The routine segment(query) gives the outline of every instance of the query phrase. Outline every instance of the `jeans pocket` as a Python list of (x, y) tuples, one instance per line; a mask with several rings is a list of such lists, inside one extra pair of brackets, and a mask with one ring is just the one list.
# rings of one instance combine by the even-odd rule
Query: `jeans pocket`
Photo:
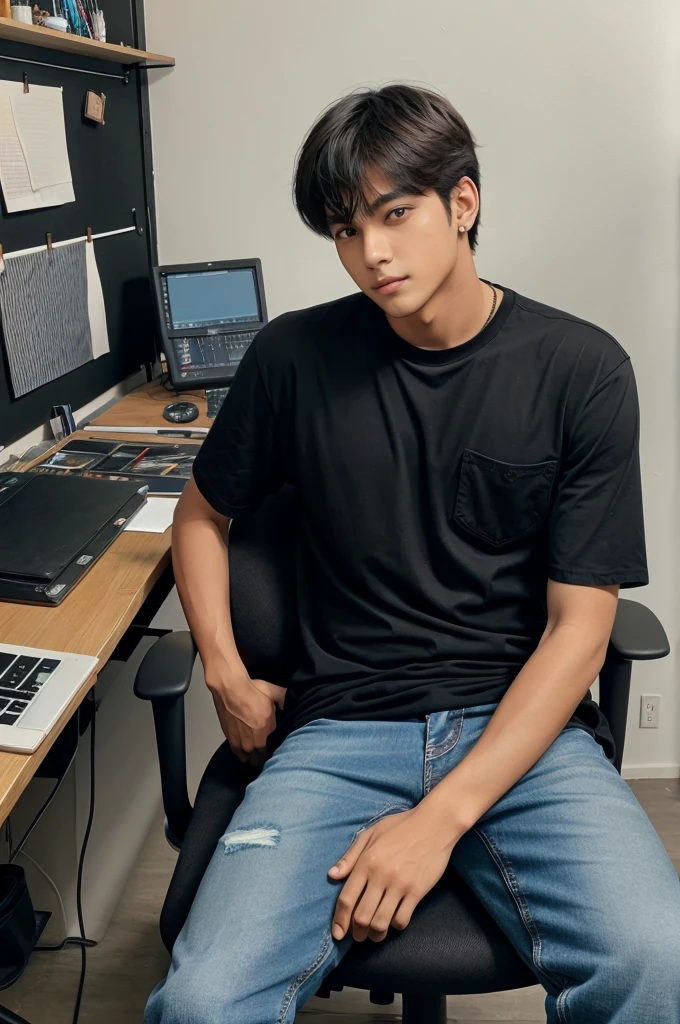
[(393, 814), (404, 812), (413, 809), (405, 804), (390, 804), (385, 807), (360, 827), (354, 834), (352, 838), (352, 843), (362, 832), (375, 825), (384, 818)]

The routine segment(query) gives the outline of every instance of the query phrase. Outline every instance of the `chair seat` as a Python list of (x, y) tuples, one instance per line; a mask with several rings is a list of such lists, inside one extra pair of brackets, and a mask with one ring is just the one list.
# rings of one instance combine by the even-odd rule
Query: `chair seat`
[(384, 941), (355, 943), (327, 980), (330, 989), (339, 989), (344, 986), (390, 992), (430, 995), (434, 992), (447, 995), (490, 992), (536, 985), (538, 980), (522, 961), (496, 924), (459, 876), (452, 870), (445, 874), (440, 882), (420, 903), (406, 929), (401, 932), (391, 931)]
[[(537, 979), (522, 961), (498, 927), (463, 881), (450, 869), (417, 908), (408, 927), (402, 932), (391, 932), (382, 943), (356, 942), (327, 980), (331, 988), (340, 989), (343, 985), (386, 992), (466, 994), (512, 989), (537, 984)], [(258, 770), (242, 764), (233, 754), (226, 741), (212, 757), (199, 787), (192, 817), (166, 898), (161, 917), (161, 936), (169, 951), (186, 919), (201, 880), (220, 837), (224, 834), (249, 782), (257, 776)]]

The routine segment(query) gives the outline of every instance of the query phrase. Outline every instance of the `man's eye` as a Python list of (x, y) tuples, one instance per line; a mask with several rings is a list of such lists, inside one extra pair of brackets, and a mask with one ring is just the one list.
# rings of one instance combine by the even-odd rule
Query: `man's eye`
[(389, 216), (394, 215), (397, 219), (401, 219), (407, 211), (408, 208), (404, 207), (399, 207), (401, 208), (396, 208), (391, 211), (390, 212)]
[(353, 237), (356, 233), (355, 229), (351, 228), (344, 228), (337, 232), (335, 237), (336, 239)]

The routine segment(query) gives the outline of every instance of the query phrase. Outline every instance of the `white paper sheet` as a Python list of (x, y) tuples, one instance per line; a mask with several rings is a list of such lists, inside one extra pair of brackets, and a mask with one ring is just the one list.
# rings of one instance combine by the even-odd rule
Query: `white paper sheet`
[(66, 137), (62, 89), (44, 87), (40, 89), (32, 87), (28, 93), (22, 92), (11, 96), (11, 102), (17, 134), (26, 159), (33, 191), (70, 182), (72, 179)]
[(146, 503), (128, 524), (124, 527), (124, 531), (139, 532), (163, 533), (171, 526), (175, 507), (179, 498), (149, 497)]
[(88, 307), (92, 344), (93, 358), (97, 358), (109, 352), (110, 350), (103, 293), (94, 250), (94, 243), (87, 243), (86, 249), (87, 284), (88, 288)]
[[(75, 201), (73, 186), (70, 181), (55, 185), (45, 187), (37, 191), (33, 190), (27, 162), (17, 133), (11, 102), (12, 96), (19, 96), (23, 94), (23, 83), (0, 81), (0, 180), (8, 213), (59, 205)], [(38, 92), (58, 92), (61, 96), (61, 91), (33, 85), (32, 89)]]

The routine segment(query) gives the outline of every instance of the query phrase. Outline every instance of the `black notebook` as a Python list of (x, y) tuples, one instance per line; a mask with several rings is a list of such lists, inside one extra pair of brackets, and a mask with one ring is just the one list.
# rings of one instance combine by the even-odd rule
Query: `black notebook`
[(59, 603), (111, 543), (146, 499), (147, 488), (138, 481), (129, 482), (71, 476), (34, 474), (30, 473), (0, 473), (0, 599), (36, 603)]

